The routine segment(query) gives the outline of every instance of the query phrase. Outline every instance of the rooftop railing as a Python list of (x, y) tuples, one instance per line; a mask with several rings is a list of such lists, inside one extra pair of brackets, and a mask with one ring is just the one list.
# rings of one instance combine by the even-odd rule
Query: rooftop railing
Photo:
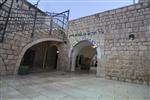
[(65, 11), (61, 13), (52, 13), (48, 12), (44, 13), (38, 12), (38, 10), (27, 10), (23, 9), (13, 8), (13, 2), (12, 5), (6, 5), (8, 4), (2, 5), (2, 7), (0, 9), (0, 42), (3, 42), (4, 39), (6, 34), (11, 34), (13, 32), (20, 32), (27, 31), (31, 33), (31, 39), (34, 35), (35, 33), (35, 31), (40, 30), (47, 32), (50, 34), (54, 28), (56, 28), (60, 29), (63, 33), (67, 25), (69, 17), (69, 10)]

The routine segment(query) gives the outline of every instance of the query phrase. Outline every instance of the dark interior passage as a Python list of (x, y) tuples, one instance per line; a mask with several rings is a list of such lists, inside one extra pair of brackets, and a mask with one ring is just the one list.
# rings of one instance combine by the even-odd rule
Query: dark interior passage
[(83, 47), (81, 50), (80, 49), (76, 58), (76, 66), (75, 67), (76, 71), (92, 71), (96, 72), (97, 63), (97, 59), (96, 48), (91, 45)]
[[(26, 53), (25, 53), (20, 66), (28, 66), (31, 73), (32, 72), (39, 72), (52, 71), (57, 69), (57, 61), (59, 52), (56, 45), (57, 45), (57, 43), (47, 42), (42, 42), (44, 43), (40, 43), (36, 45), (35, 45), (27, 50)], [(54, 45), (55, 43), (55, 47)]]

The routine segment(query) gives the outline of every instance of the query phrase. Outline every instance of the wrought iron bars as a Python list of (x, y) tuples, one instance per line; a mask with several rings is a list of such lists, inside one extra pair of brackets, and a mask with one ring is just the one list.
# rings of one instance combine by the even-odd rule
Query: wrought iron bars
[[(3, 9), (3, 6), (6, 2), (2, 3), (4, 4), (2, 5), (1, 4), (0, 11), (3, 15), (0, 16), (0, 18), (1, 16), (0, 21), (2, 21), (2, 23), (0, 23), (0, 42), (2, 42), (4, 38), (6, 30), (9, 20), (10, 15), (14, 1), (15, 0), (12, 0), (10, 6), (11, 7), (7, 7), (6, 5)], [(4, 8), (6, 7), (6, 9)]]
[(53, 29), (57, 28), (57, 29), (61, 30), (62, 33), (64, 33), (64, 32), (67, 27), (68, 22), (69, 18), (69, 15), (70, 11), (68, 10), (60, 13), (56, 13), (46, 12), (50, 17), (51, 15), (51, 25), (49, 26), (51, 26), (50, 30), (51, 28), (50, 33), (51, 33)]
[(59, 30), (62, 36), (63, 36), (63, 40), (65, 43), (66, 39), (66, 34), (65, 30), (67, 27), (68, 22), (69, 18), (70, 10), (68, 10), (60, 13), (56, 13), (46, 12), (48, 15), (52, 17), (51, 21), (51, 25), (49, 26), (51, 26), (50, 30), (50, 34), (51, 34), (53, 29), (55, 30), (55, 29)]
[[(12, 34), (10, 33), (15, 32), (22, 31), (20, 32), (26, 31), (31, 32), (31, 37), (32, 37), (36, 30), (40, 30), (45, 31), (51, 33), (53, 28), (60, 28), (63, 33), (65, 28), (66, 28), (69, 17), (69, 10), (65, 11), (61, 13), (42, 13), (35, 10), (26, 10), (14, 8), (12, 8), (13, 3), (13, 1), (11, 6), (3, 5), (1, 9), (0, 10), (0, 37), (1, 35), (0, 39), (1, 43), (3, 41), (5, 33), (7, 33)], [(36, 11), (36, 15), (35, 13)], [(36, 16), (36, 20), (35, 18)]]

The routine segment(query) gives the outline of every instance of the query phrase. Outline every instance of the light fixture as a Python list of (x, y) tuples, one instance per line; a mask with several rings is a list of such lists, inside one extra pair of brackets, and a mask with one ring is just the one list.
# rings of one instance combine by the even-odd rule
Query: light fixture
[(58, 30), (58, 28), (54, 28), (52, 29), (53, 31)]
[(96, 45), (92, 45), (92, 47), (94, 50), (97, 46)]
[(57, 54), (59, 54), (59, 51), (57, 51)]

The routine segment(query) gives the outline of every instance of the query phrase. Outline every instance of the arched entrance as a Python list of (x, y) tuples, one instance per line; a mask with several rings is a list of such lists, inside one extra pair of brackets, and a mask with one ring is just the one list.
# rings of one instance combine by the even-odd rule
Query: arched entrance
[(101, 53), (97, 50), (100, 49), (94, 44), (90, 41), (88, 40), (84, 40), (80, 42), (75, 45), (72, 50), (71, 55), (71, 71), (80, 72), (91, 72), (96, 74), (97, 72), (97, 67), (98, 61), (97, 59), (100, 54)]
[[(27, 64), (29, 65), (31, 69), (30, 71), (33, 72), (44, 71), (46, 70), (33, 70), (32, 67), (37, 67), (34, 65), (38, 65), (35, 62), (35, 60), (38, 64), (40, 62), (41, 62), (38, 66), (40, 65), (40, 67), (45, 67), (43, 68), (49, 67), (47, 66), (53, 65), (53, 67), (51, 66), (52, 70), (58, 69), (57, 68), (57, 60), (56, 60), (59, 54), (60, 49), (59, 46), (64, 41), (62, 41), (58, 39), (46, 38), (42, 38), (44, 39), (39, 39), (30, 43), (23, 48), (22, 51), (19, 56), (17, 61), (14, 74), (17, 74), (18, 72), (19, 67), (23, 64)], [(29, 60), (24, 61), (24, 59), (27, 59), (27, 57)], [(29, 55), (31, 54), (30, 58), (29, 59), (28, 56)], [(42, 55), (42, 57), (40, 57), (37, 55)], [(41, 60), (38, 62), (37, 62), (38, 61), (35, 59)], [(42, 61), (46, 61), (45, 62), (44, 64)], [(48, 52), (46, 54), (45, 50), (46, 51)], [(51, 70), (47, 70), (45, 71), (49, 71)], [(43, 50), (44, 52), (42, 52)], [(40, 58), (37, 58), (38, 57)]]
[(58, 50), (57, 46), (53, 45), (58, 43), (54, 42), (41, 42), (43, 43), (39, 43), (29, 48), (24, 55), (21, 62), (20, 66), (27, 66), (29, 67), (29, 71), (32, 72), (42, 72), (56, 70), (57, 68), (57, 60), (59, 51)]

